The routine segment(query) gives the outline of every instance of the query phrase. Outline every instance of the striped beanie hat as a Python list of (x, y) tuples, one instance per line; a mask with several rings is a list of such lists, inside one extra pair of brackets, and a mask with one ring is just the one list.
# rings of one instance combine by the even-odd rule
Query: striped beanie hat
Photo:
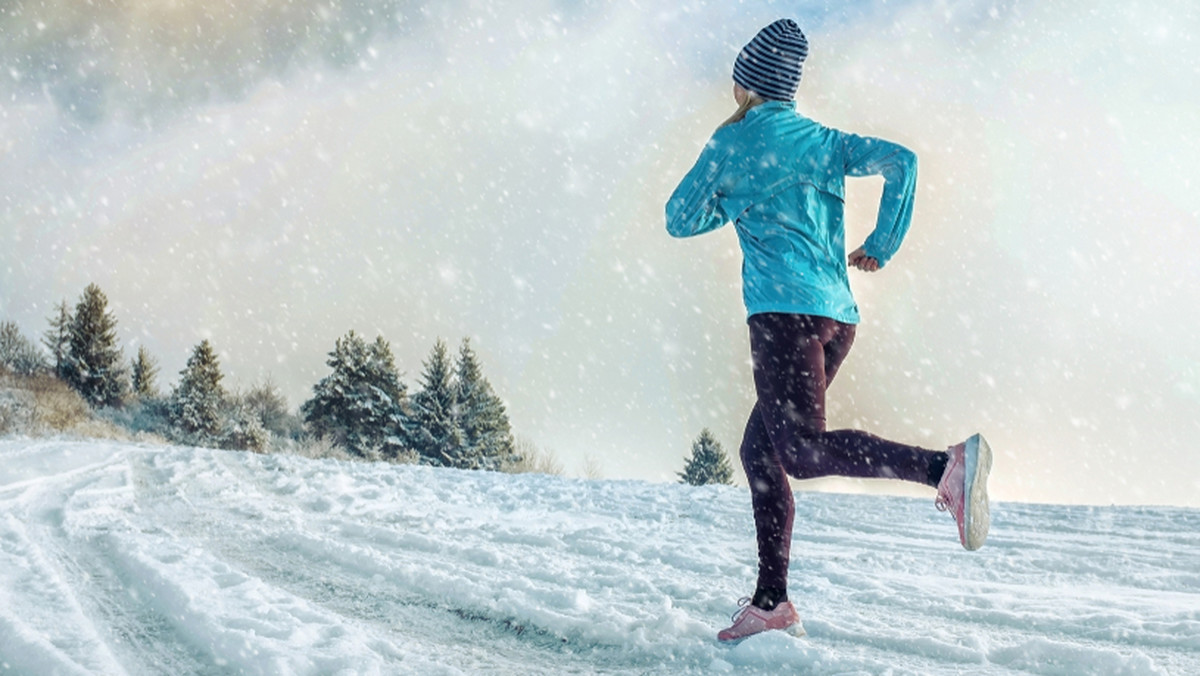
[(803, 63), (808, 53), (808, 41), (796, 22), (790, 19), (780, 19), (762, 29), (740, 52), (734, 63), (733, 79), (736, 83), (768, 100), (793, 100), (801, 78)]

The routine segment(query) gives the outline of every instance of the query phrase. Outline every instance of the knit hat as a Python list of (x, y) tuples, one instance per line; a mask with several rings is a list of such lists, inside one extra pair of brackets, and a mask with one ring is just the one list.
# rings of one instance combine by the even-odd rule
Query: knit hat
[(790, 19), (780, 19), (762, 29), (741, 51), (735, 61), (733, 71), (733, 80), (745, 89), (752, 91), (765, 99), (786, 101), (793, 99), (801, 79), (803, 63), (808, 53), (808, 41), (796, 22)]

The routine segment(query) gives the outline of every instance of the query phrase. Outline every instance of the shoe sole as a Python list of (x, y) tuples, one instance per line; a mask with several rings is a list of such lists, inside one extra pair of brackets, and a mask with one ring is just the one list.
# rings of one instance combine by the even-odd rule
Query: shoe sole
[(992, 463), (992, 452), (987, 442), (979, 433), (966, 440), (964, 456), (965, 468), (964, 500), (965, 504), (964, 547), (971, 551), (979, 549), (986, 540), (990, 526), (990, 509), (987, 491), (987, 483)]
[(718, 642), (725, 645), (737, 645), (748, 638), (772, 631), (781, 631), (795, 638), (802, 638), (808, 635), (801, 621), (797, 622), (789, 626), (777, 629), (769, 629), (738, 637), (723, 639), (718, 634)]

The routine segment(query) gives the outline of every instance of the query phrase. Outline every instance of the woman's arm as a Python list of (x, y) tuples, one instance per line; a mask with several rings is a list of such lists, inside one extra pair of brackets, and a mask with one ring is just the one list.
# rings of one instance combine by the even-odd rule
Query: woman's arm
[[(849, 176), (883, 175), (885, 183), (875, 228), (862, 247), (851, 254), (850, 263), (856, 267), (869, 271), (883, 267), (899, 248), (910, 226), (917, 179), (917, 157), (913, 152), (902, 146), (882, 139), (842, 134), (842, 145), (845, 173)], [(865, 259), (874, 259), (877, 265), (872, 267)]]
[(723, 226), (729, 220), (721, 207), (719, 184), (723, 170), (730, 156), (729, 145), (718, 141), (719, 132), (707, 144), (694, 165), (684, 177), (666, 204), (666, 229), (673, 237), (688, 237), (702, 234)]

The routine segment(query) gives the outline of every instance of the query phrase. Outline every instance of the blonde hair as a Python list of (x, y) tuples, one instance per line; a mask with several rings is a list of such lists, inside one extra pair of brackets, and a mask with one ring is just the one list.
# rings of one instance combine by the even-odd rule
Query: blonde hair
[(718, 127), (719, 128), (727, 126), (741, 121), (749, 110), (758, 105), (765, 103), (765, 99), (752, 92), (748, 92), (744, 102), (740, 104), (733, 114)]

